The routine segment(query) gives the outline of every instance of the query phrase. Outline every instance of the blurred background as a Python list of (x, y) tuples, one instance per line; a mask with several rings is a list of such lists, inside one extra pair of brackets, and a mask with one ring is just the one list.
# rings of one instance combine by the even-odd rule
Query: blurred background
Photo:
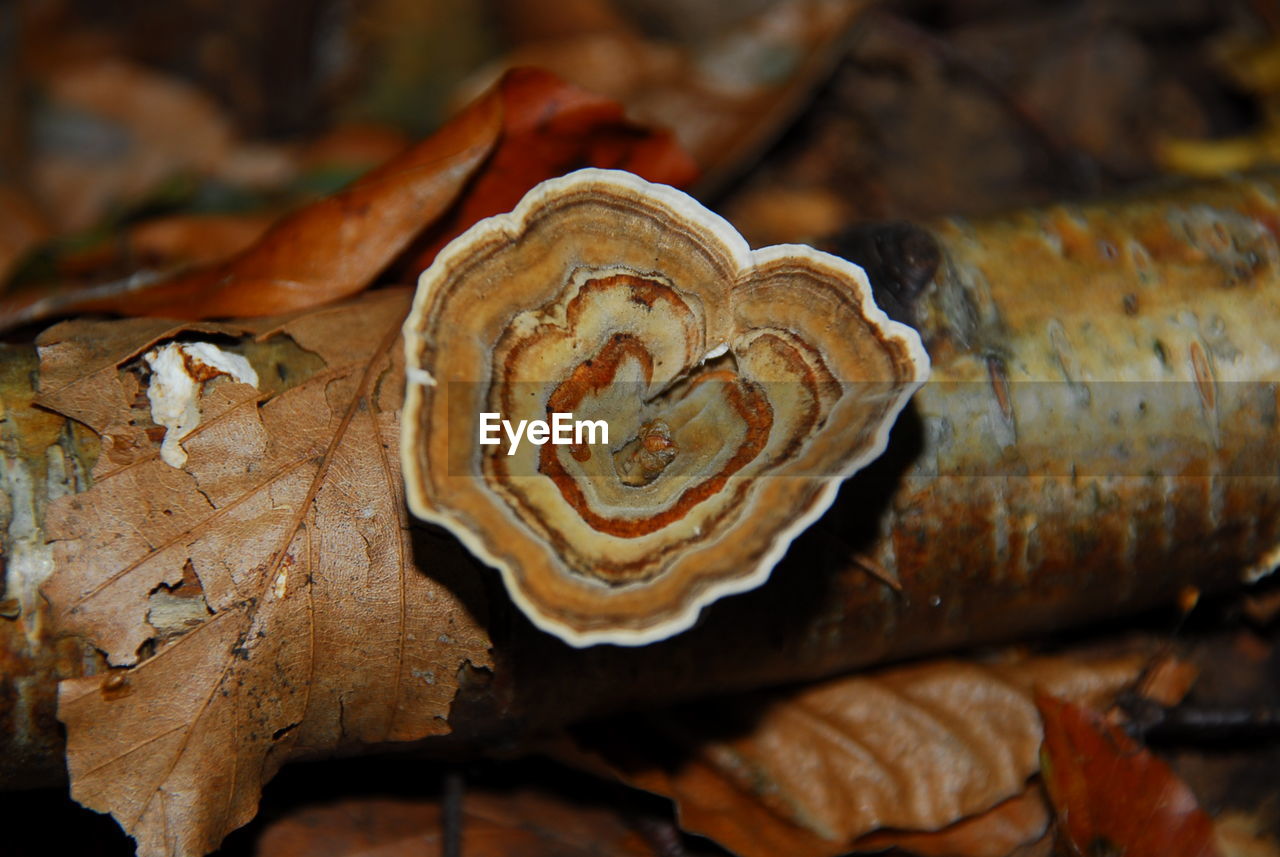
[[(217, 261), (251, 244), (278, 215), (343, 186), (433, 131), (512, 66), (538, 66), (622, 104), (635, 122), (670, 129), (701, 169), (692, 191), (738, 226), (752, 244), (819, 240), (862, 221), (935, 218), (1122, 193), (1134, 187), (1269, 166), (1280, 160), (1280, 5), (1270, 0), (736, 0), (241, 0), (22, 0), (0, 4), (0, 287), (9, 293), (108, 282), (148, 269)], [(512, 838), (551, 811), (535, 800), (476, 810), (498, 829), (491, 853), (719, 853), (707, 842), (680, 841), (666, 804), (528, 761), (519, 765), (472, 764), (468, 780), (509, 795), (532, 784), (564, 804), (597, 813), (582, 834), (583, 851), (546, 850)], [(274, 824), (304, 806), (385, 792), (391, 781), (419, 783), (397, 799), (427, 801), (410, 822), (391, 813), (348, 823), (438, 825), (440, 795), (453, 769), (408, 759), (288, 768), (268, 789), (261, 817), (229, 840), (222, 854), (299, 853), (268, 841)], [(111, 820), (90, 814), (56, 791), (4, 796), (0, 854), (129, 854), (130, 844)], [(1277, 828), (1273, 741), (1270, 756), (1187, 754), (1178, 763), (1206, 805), (1248, 807), (1265, 830)], [(1278, 663), (1272, 643), (1232, 630), (1232, 613), (1203, 646), (1206, 680), (1226, 696), (1256, 699), (1259, 665)], [(54, 822), (35, 831), (25, 820), (46, 812)], [(635, 852), (615, 844), (642, 832)], [(29, 342), (37, 326), (9, 334)]]
[[(670, 128), (703, 169), (694, 192), (734, 220), (754, 244), (810, 239), (859, 220), (971, 213), (1108, 192), (1172, 172), (1212, 173), (1270, 162), (1280, 150), (1276, 113), (1280, 90), (1280, 7), (1270, 0), (744, 0), (732, 4), (691, 0), (240, 0), (233, 9), (213, 0), (23, 0), (0, 8), (0, 275), (49, 276), (110, 278), (185, 239), (169, 234), (125, 237), (138, 245), (122, 255), (118, 230), (180, 212), (243, 216), (204, 224), (230, 247), (274, 214), (341, 185), (426, 134), (511, 65), (538, 65), (623, 104), (636, 121)], [(106, 234), (116, 237), (115, 248), (86, 254)]]

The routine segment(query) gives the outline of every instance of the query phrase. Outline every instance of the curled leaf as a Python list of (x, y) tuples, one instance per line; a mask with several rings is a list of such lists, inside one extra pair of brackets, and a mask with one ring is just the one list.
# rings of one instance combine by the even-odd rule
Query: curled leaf
[(924, 857), (1010, 857), (1017, 848), (1041, 839), (1048, 827), (1050, 819), (1043, 792), (1037, 781), (1033, 781), (1023, 792), (983, 812), (934, 831), (877, 831), (860, 838), (855, 843), (856, 851), (872, 851), (888, 848), (894, 848)]
[(501, 128), (502, 108), (496, 92), (482, 97), (432, 136), (364, 176), (343, 191), (310, 204), (279, 221), (247, 250), (221, 264), (198, 269), (129, 293), (75, 304), (62, 310), (125, 312), (130, 314), (192, 318), (271, 315), (330, 302), (360, 292), (427, 225), (447, 209), (496, 144)]
[(1193, 794), (1165, 763), (1144, 749), (1120, 729), (1086, 708), (1041, 692), (1034, 699), (1044, 720), (1043, 770), (1045, 783), (1063, 830), (1079, 854), (1105, 853), (1137, 857), (1214, 857), (1220, 854), (1213, 840), (1213, 820), (1199, 807)]
[(670, 135), (629, 122), (616, 102), (588, 93), (537, 69), (514, 69), (436, 133), (368, 173), (337, 194), (316, 201), (279, 220), (246, 249), (229, 258), (169, 276), (133, 277), (89, 288), (44, 295), (18, 294), (0, 303), (0, 326), (10, 326), (64, 312), (108, 312), (193, 319), (238, 316), (261, 316), (305, 309), (344, 298), (365, 289), (400, 256), (397, 268), (415, 277), (440, 247), (480, 218), (510, 209), (527, 190), (540, 181), (587, 164), (628, 169), (657, 181), (681, 185), (691, 181), (697, 170)]
[(573, 85), (548, 72), (535, 68), (516, 68), (506, 72), (497, 86), (503, 112), (503, 130), (498, 146), (455, 207), (418, 242), (405, 268), (413, 277), (428, 266), (447, 243), (483, 218), (512, 210), (528, 190), (543, 181), (586, 166), (625, 170), (654, 182), (685, 188), (698, 176), (697, 166), (678, 144), (672, 132), (630, 122), (618, 102)]
[[(1141, 668), (1140, 657), (1087, 661), (1048, 657), (1001, 665), (938, 661), (834, 680), (793, 691), (698, 705), (646, 721), (629, 720), (624, 728), (597, 727), (581, 732), (586, 746), (602, 754), (623, 781), (676, 800), (683, 829), (708, 836), (743, 857), (762, 857), (783, 853), (805, 857), (832, 857), (853, 848), (858, 838), (885, 827), (894, 831), (938, 831), (1024, 793), (1028, 779), (1038, 771), (1041, 725), (1032, 697), (1034, 687), (1046, 687), (1071, 698), (1102, 701), (1133, 680)], [(1015, 813), (1024, 838), (1034, 838), (1034, 810), (1020, 804)]]

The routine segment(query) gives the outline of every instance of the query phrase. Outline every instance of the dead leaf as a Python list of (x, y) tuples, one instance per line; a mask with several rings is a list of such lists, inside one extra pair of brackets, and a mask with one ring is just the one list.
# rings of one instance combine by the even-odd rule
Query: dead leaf
[(917, 832), (877, 831), (860, 838), (853, 844), (857, 851), (875, 851), (892, 847), (924, 857), (1007, 857), (1018, 848), (1039, 840), (1048, 828), (1049, 816), (1043, 792), (1038, 783), (1033, 783), (1018, 794), (977, 815), (968, 817), (936, 831)]
[(398, 129), (389, 125), (365, 123), (350, 123), (340, 125), (306, 144), (300, 155), (300, 164), (304, 170), (364, 170), (389, 160), (409, 148), (411, 141)]
[(694, 181), (698, 170), (691, 158), (681, 149), (670, 132), (648, 128), (626, 120), (621, 104), (566, 83), (550, 73), (534, 68), (516, 68), (507, 72), (498, 84), (503, 106), (502, 140), (457, 206), (417, 243), (405, 270), (415, 274), (428, 266), (443, 246), (482, 218), (512, 210), (527, 191), (540, 182), (586, 166), (627, 170), (651, 181), (683, 187)]
[(825, 682), (791, 692), (761, 694), (691, 707), (679, 713), (583, 733), (587, 746), (601, 753), (624, 782), (676, 800), (683, 829), (710, 837), (742, 857), (783, 854), (820, 857), (845, 853), (859, 837), (882, 827), (902, 831), (933, 831), (984, 811), (1023, 792), (1037, 768), (1042, 729), (1032, 698), (1033, 687), (1047, 687), (1071, 698), (1101, 702), (1135, 679), (1143, 663), (1138, 656), (1089, 661), (1047, 657), (1000, 665), (942, 660)]
[[(182, 470), (163, 463), (138, 401), (137, 355), (156, 341), (204, 331), (236, 336), (246, 325), (176, 327), (155, 320), (65, 323), (41, 337), (43, 404), (103, 432), (106, 444), (89, 490), (55, 502), (46, 521), (56, 566), (44, 590), (60, 630), (82, 635), (127, 669), (62, 683), (58, 715), (66, 725), (73, 798), (98, 811), (111, 812), (137, 841), (140, 855), (199, 855), (213, 849), (225, 834), (253, 817), (262, 784), (292, 755), (325, 753), (349, 745), (411, 740), (444, 732), (462, 664), (488, 665), (488, 640), (454, 593), (413, 565), (396, 450), (403, 367), (398, 334), (409, 296), (399, 290), (378, 293), (357, 303), (258, 325), (259, 339), (283, 338), (317, 356), (318, 371), (275, 394), (220, 377), (207, 382), (200, 404), (202, 423), (183, 442), (189, 457)], [(193, 572), (207, 608), (204, 621), (185, 633), (160, 633), (149, 624), (155, 592), (189, 587)]]
[(1044, 744), (1042, 758), (1045, 784), (1065, 834), (1080, 854), (1103, 853), (1138, 857), (1216, 857), (1219, 853), (1213, 842), (1213, 821), (1199, 806), (1188, 788), (1165, 763), (1148, 752), (1121, 730), (1087, 708), (1041, 692), (1034, 699), (1044, 720)]
[(199, 318), (226, 316), (260, 316), (306, 308), (350, 296), (367, 286), (423, 227), (447, 209), (494, 146), (499, 134), (502, 108), (497, 94), (485, 95), (430, 138), (364, 176), (344, 190), (305, 207), (279, 221), (252, 247), (222, 264), (193, 271), (130, 293), (66, 306), (60, 310), (120, 312), (141, 315)]
[(406, 279), (413, 279), (443, 245), (482, 217), (508, 210), (536, 183), (586, 165), (626, 169), (652, 180), (683, 186), (693, 179), (696, 169), (668, 132), (650, 130), (625, 120), (620, 105), (566, 84), (537, 69), (516, 69), (438, 132), (332, 196), (317, 201), (280, 220), (247, 249), (220, 263), (145, 282), (126, 279), (92, 288), (49, 295), (21, 295), (0, 301), (0, 328), (68, 312), (117, 312), (131, 315), (200, 318), (267, 315), (300, 310), (348, 297), (366, 287), (428, 227), (435, 224), (417, 241), (400, 267)]
[[(609, 810), (575, 804), (556, 796), (527, 789), (516, 791), (467, 791), (463, 801), (461, 835), (464, 855), (471, 857), (649, 857), (654, 854), (641, 837)], [(273, 823), (261, 836), (256, 854), (261, 857), (411, 857), (440, 853), (442, 816), (438, 801), (383, 798), (351, 798), (326, 806), (306, 807)]]
[(216, 262), (245, 250), (261, 237), (270, 224), (269, 216), (262, 215), (232, 215), (196, 214), (192, 215), (177, 215), (143, 222), (130, 229), (127, 238), (127, 251), (137, 263), (157, 269)]
[(4, 312), (35, 317), (77, 302), (84, 302), (91, 294), (100, 297), (137, 291), (140, 279), (149, 273), (217, 263), (250, 247), (275, 220), (266, 214), (240, 215), (186, 214), (156, 218), (97, 236), (87, 243), (82, 239), (48, 243), (40, 251), (41, 267), (47, 269), (52, 280), (15, 283), (4, 295)]
[(317, 201), (281, 219), (247, 249), (211, 265), (185, 270), (177, 275), (139, 282), (128, 280), (48, 295), (22, 294), (0, 301), (0, 328), (69, 312), (118, 312), (136, 315), (199, 318), (223, 316), (258, 316), (303, 309), (347, 297), (366, 287), (423, 227), (445, 211), (496, 143), (501, 121), (501, 105), (495, 93), (483, 97), (430, 138), (369, 173), (339, 193)]

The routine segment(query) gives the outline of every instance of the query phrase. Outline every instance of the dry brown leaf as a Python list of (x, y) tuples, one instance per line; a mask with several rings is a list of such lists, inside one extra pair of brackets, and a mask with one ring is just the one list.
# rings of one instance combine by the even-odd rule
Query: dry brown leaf
[(311, 203), (280, 219), (241, 251), (204, 265), (144, 271), (90, 287), (57, 290), (30, 289), (0, 299), (0, 328), (62, 313), (101, 312), (180, 318), (259, 316), (302, 310), (351, 296), (367, 287), (397, 259), (389, 274), (415, 278), (444, 244), (482, 218), (508, 210), (536, 183), (587, 164), (626, 169), (652, 180), (682, 186), (692, 181), (697, 169), (669, 132), (646, 128), (626, 120), (621, 105), (572, 86), (538, 69), (515, 69), (433, 135), (361, 177), (344, 190)]
[(72, 312), (108, 312), (161, 317), (196, 318), (269, 315), (300, 310), (348, 297), (364, 289), (422, 229), (446, 211), (498, 141), (503, 107), (496, 91), (481, 98), (430, 137), (368, 173), (343, 190), (298, 209), (275, 222), (238, 253), (218, 256), (210, 265), (180, 268), (177, 273), (142, 282), (130, 277), (89, 288), (67, 289), (48, 294), (35, 289), (8, 296), (0, 303), (0, 327)]
[[(72, 308), (86, 300), (133, 293), (152, 272), (190, 269), (194, 266), (214, 264), (247, 249), (271, 226), (275, 216), (266, 214), (178, 214), (144, 221), (117, 231), (106, 232), (83, 247), (73, 242), (63, 247), (53, 244), (44, 247), (52, 278), (12, 284), (4, 293), (0, 316), (11, 316), (5, 323), (16, 323), (19, 318), (39, 318)], [(0, 283), (4, 272), (0, 266)]]
[(333, 195), (317, 201), (280, 220), (251, 248), (219, 265), (198, 269), (137, 292), (75, 303), (74, 308), (81, 311), (121, 311), (137, 315), (193, 317), (260, 315), (291, 311), (350, 296), (364, 288), (427, 225), (447, 209), (498, 141), (503, 112), (498, 92), (485, 95), (427, 139)]
[(172, 337), (183, 331), (224, 336), (238, 336), (248, 332), (248, 328), (206, 323), (182, 323), (161, 319), (126, 319), (109, 326), (75, 322), (58, 325), (44, 332), (37, 341), (41, 360), (38, 403), (46, 408), (73, 417), (96, 431), (103, 439), (103, 451), (95, 467), (95, 478), (101, 478), (105, 470), (131, 463), (137, 454), (144, 452), (144, 429), (135, 424), (132, 408), (138, 389), (137, 376), (117, 371), (119, 363), (128, 358), (130, 349), (144, 350), (160, 340)]
[(1039, 840), (1048, 828), (1049, 814), (1043, 793), (1038, 783), (1032, 783), (1019, 794), (1000, 803), (988, 810), (935, 831), (916, 832), (878, 831), (858, 839), (853, 847), (858, 851), (876, 851), (892, 847), (924, 857), (1008, 857), (1018, 848)]
[(360, 172), (392, 159), (413, 144), (403, 131), (390, 125), (358, 122), (341, 124), (305, 144), (299, 158), (301, 168), (308, 171), (337, 169)]
[[(579, 805), (554, 795), (525, 790), (512, 792), (469, 790), (462, 804), (461, 830), (463, 853), (470, 857), (648, 857), (654, 853), (613, 811)], [(303, 808), (273, 823), (263, 834), (256, 853), (260, 857), (415, 857), (440, 853), (442, 814), (438, 801), (382, 798), (357, 798), (325, 806)]]
[(1142, 666), (1141, 656), (1089, 661), (1047, 657), (991, 666), (961, 661), (936, 661), (820, 683), (800, 690), (699, 705), (662, 719), (586, 733), (586, 743), (603, 754), (625, 782), (676, 800), (684, 829), (708, 836), (743, 857), (783, 854), (818, 857), (845, 853), (858, 837), (877, 829), (932, 831), (986, 810), (1022, 792), (1037, 769), (1042, 726), (1031, 694), (1035, 688), (1052, 688), (1057, 695), (1100, 703), (1136, 678)]
[(263, 234), (271, 224), (272, 216), (262, 214), (246, 215), (186, 214), (166, 217), (140, 223), (129, 230), (125, 238), (127, 249), (135, 263), (157, 269), (211, 263), (231, 256), (246, 249)]
[[(149, 320), (60, 324), (41, 338), (43, 404), (98, 429), (106, 441), (92, 488), (53, 505), (47, 523), (56, 565), (44, 590), (61, 629), (84, 636), (126, 669), (62, 683), (58, 715), (66, 725), (73, 797), (93, 809), (111, 812), (138, 842), (140, 855), (202, 855), (254, 814), (261, 786), (289, 756), (321, 753), (352, 744), (412, 740), (449, 731), (447, 718), (463, 664), (488, 665), (488, 640), (451, 590), (425, 575), (412, 561), (396, 451), (403, 368), (398, 334), (408, 295), (395, 291), (259, 327), (262, 337), (286, 338), (317, 357), (323, 368), (276, 394), (222, 378), (207, 382), (200, 404), (203, 421), (183, 442), (189, 457), (182, 470), (160, 461), (156, 431), (147, 432), (137, 373), (119, 370), (152, 344), (190, 330), (240, 333), (244, 326), (187, 326)], [(185, 633), (154, 628), (154, 596), (190, 593), (193, 574), (205, 607), (186, 616), (199, 624)]]

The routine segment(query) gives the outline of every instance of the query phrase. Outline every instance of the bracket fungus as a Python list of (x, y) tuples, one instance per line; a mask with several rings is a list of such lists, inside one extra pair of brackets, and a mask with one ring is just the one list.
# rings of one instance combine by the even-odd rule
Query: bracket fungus
[(423, 274), (404, 330), (409, 382), (403, 419), (402, 454), (408, 503), (417, 516), (449, 528), (479, 558), (500, 570), (513, 600), (535, 624), (574, 645), (650, 643), (689, 628), (703, 605), (762, 584), (792, 540), (830, 505), (841, 481), (882, 453), (895, 417), (928, 374), (929, 360), (915, 331), (888, 318), (874, 303), (864, 272), (850, 263), (802, 245), (775, 246), (753, 251), (730, 225), (682, 192), (617, 171), (586, 169), (538, 185), (511, 212), (481, 221), (449, 245)]

